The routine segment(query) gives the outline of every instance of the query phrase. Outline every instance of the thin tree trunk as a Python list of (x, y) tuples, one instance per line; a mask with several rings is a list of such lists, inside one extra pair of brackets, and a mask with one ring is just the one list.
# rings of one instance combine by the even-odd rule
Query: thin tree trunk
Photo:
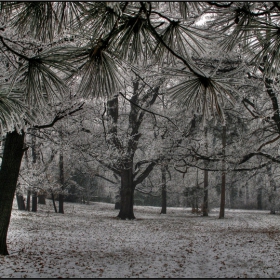
[(51, 192), (52, 199), (55, 212), (56, 214), (57, 212), (57, 206), (56, 208), (55, 200), (53, 192)]
[(12, 210), (13, 200), (15, 194), (19, 172), (22, 158), (24, 151), (24, 133), (20, 134), (14, 131), (6, 134), (6, 138), (3, 155), (1, 168), (0, 175), (0, 255), (8, 255), (7, 244), (7, 234)]
[(29, 211), (30, 211), (30, 206), (31, 202), (30, 204), (31, 191), (29, 189), (27, 192), (27, 199), (26, 210)]
[[(37, 160), (36, 143), (36, 139), (35, 134), (36, 136), (36, 132), (33, 128), (32, 132), (31, 141), (31, 145), (32, 161), (33, 167), (36, 164)], [(37, 193), (36, 189), (33, 188), (32, 193), (32, 212), (37, 212), (37, 205), (38, 201), (37, 197), (38, 193)]]
[(257, 191), (257, 208), (258, 210), (262, 210), (263, 209), (262, 206), (262, 187), (259, 187)]
[(161, 214), (166, 214), (167, 212), (167, 200), (166, 183), (166, 166), (164, 164), (161, 166), (162, 182), (162, 205)]
[[(203, 210), (203, 216), (208, 216), (208, 170), (204, 170), (204, 192), (203, 203), (203, 207), (202, 212)], [(206, 156), (208, 152), (207, 134), (207, 128), (205, 128), (205, 146)], [(207, 167), (207, 163), (205, 161), (205, 167)]]
[[(222, 172), (222, 177), (221, 194), (220, 210), (219, 219), (224, 218), (225, 212), (225, 193), (226, 179), (226, 175), (225, 171), (223, 171)], [(222, 141), (222, 146), (223, 160), (222, 169), (224, 170), (225, 168), (225, 156), (226, 138), (226, 126), (223, 126)]]
[(267, 172), (269, 177), (270, 187), (271, 188), (269, 196), (270, 208), (270, 214), (276, 214), (276, 199), (277, 195), (276, 188), (276, 182), (275, 182), (271, 168), (271, 164), (270, 166), (267, 166)]
[[(64, 187), (64, 169), (63, 156), (63, 152), (61, 149), (60, 151), (59, 164), (60, 178), (61, 190), (63, 193)], [(62, 193), (61, 192), (59, 195), (59, 213), (65, 214), (64, 213), (64, 197)]]
[(120, 198), (121, 196), (120, 211), (118, 217), (122, 219), (127, 219), (132, 220), (130, 219), (135, 219), (133, 208), (134, 202), (134, 192), (135, 188), (133, 182), (133, 177), (132, 168), (127, 168), (129, 169), (122, 170), (121, 173), (121, 185)]

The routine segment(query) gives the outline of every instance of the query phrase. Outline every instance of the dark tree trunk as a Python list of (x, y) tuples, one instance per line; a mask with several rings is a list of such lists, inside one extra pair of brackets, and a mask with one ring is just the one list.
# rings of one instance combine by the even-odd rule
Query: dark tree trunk
[[(221, 194), (220, 210), (219, 219), (224, 218), (225, 212), (225, 193), (226, 179), (226, 175), (225, 171), (223, 171), (222, 173), (222, 177)], [(222, 144), (223, 160), (222, 169), (224, 170), (225, 168), (225, 156), (226, 138), (226, 126), (223, 126), (222, 140)]]
[(55, 198), (53, 192), (51, 194), (54, 208), (55, 212), (56, 214), (57, 212), (57, 208), (55, 202)]
[(44, 204), (45, 205), (46, 204), (45, 195), (44, 194), (40, 194), (39, 196), (38, 194), (38, 204)]
[(162, 201), (161, 201), (162, 203), (161, 214), (166, 214), (167, 212), (167, 200), (166, 183), (166, 168), (163, 164), (161, 167), (162, 179)]
[[(60, 178), (61, 190), (63, 193), (64, 187), (64, 169), (63, 156), (63, 152), (62, 150), (60, 151), (59, 164)], [(62, 193), (60, 193), (59, 196), (59, 213), (65, 214), (64, 213), (64, 197)]]
[[(31, 141), (31, 145), (32, 161), (33, 165), (35, 165), (37, 160), (36, 141), (36, 132), (33, 128), (32, 132)], [(37, 205), (38, 201), (37, 196), (38, 194), (36, 190), (37, 189), (33, 189), (32, 194), (32, 212), (37, 212)]]
[(30, 206), (31, 202), (30, 204), (31, 191), (29, 190), (28, 189), (27, 195), (27, 199), (26, 210), (29, 211), (30, 211)]
[(11, 215), (13, 200), (15, 193), (21, 162), (24, 151), (24, 133), (21, 135), (15, 131), (10, 133), (7, 133), (6, 138), (3, 155), (1, 168), (0, 175), (0, 255), (8, 255), (7, 244), (7, 234)]
[(25, 204), (23, 195), (19, 194), (16, 194), (17, 202), (18, 206), (18, 210), (25, 210)]
[(203, 210), (203, 216), (208, 216), (208, 170), (205, 170), (204, 173), (204, 192), (203, 203), (203, 207), (202, 212)]
[(37, 212), (37, 203), (38, 199), (37, 198), (37, 193), (35, 190), (32, 195), (32, 212)]
[[(208, 170), (204, 170), (204, 187), (203, 206), (202, 208), (203, 216), (208, 216)], [(206, 156), (208, 152), (207, 134), (207, 128), (205, 128), (205, 146)], [(205, 163), (205, 167), (207, 167), (207, 163)]]
[(133, 176), (132, 169), (131, 167), (129, 168), (121, 171), (121, 187), (120, 196), (121, 200), (120, 207), (120, 211), (118, 215), (119, 218), (124, 219), (135, 219), (133, 208), (134, 202), (134, 191), (135, 189), (133, 181)]
[(115, 204), (115, 208), (116, 210), (120, 210), (120, 202), (116, 202)]
[(262, 210), (263, 209), (262, 206), (262, 188), (261, 186), (258, 190), (257, 195), (257, 208), (258, 210)]

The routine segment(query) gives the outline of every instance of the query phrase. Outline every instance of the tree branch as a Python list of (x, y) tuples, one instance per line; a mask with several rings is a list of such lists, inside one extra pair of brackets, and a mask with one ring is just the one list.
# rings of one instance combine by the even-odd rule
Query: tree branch
[(61, 112), (56, 115), (51, 123), (43, 125), (37, 125), (33, 126), (33, 128), (38, 129), (43, 129), (53, 127), (56, 122), (62, 119), (68, 115), (73, 115), (74, 113), (83, 109), (84, 101), (83, 103), (79, 105), (79, 107), (68, 113), (66, 113), (67, 109), (62, 112)]
[(275, 138), (261, 145), (257, 150), (258, 151), (260, 151), (262, 147), (263, 147), (268, 144), (270, 144), (274, 142), (280, 138), (280, 135)]
[[(134, 178), (133, 182), (135, 186), (139, 184), (150, 174), (154, 167), (157, 163), (158, 162), (154, 161), (150, 163), (147, 167), (136, 179)], [(139, 173), (135, 174), (136, 175)]]
[(165, 118), (170, 122), (177, 128), (179, 127), (169, 118), (160, 114), (150, 111), (140, 106), (127, 98), (122, 94), (124, 93), (119, 92), (119, 93), (123, 98), (129, 102), (142, 110), (154, 115), (155, 115)]
[[(242, 164), (247, 161), (254, 156), (263, 156), (269, 159), (274, 162), (279, 163), (280, 163), (280, 159), (278, 159), (274, 157), (271, 156), (271, 155), (263, 153), (264, 152), (251, 152), (253, 153), (249, 153), (249, 154), (244, 156), (243, 159), (238, 163), (241, 164)], [(280, 139), (280, 136), (279, 137)]]

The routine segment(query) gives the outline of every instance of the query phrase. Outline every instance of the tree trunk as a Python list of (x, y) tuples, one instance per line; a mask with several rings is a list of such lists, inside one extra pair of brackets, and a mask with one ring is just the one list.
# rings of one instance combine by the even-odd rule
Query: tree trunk
[(37, 196), (37, 192), (35, 191), (33, 191), (32, 196), (32, 212), (37, 212), (37, 200), (38, 202)]
[(161, 214), (166, 214), (167, 212), (167, 200), (166, 183), (166, 166), (164, 165), (161, 166), (162, 180), (162, 205)]
[(30, 211), (30, 202), (31, 192), (32, 191), (28, 190), (27, 195), (27, 199), (26, 210), (29, 211)]
[(12, 133), (7, 133), (6, 138), (3, 155), (1, 168), (0, 175), (0, 255), (8, 255), (7, 244), (6, 242), (7, 238), (7, 234), (12, 210), (13, 200), (15, 193), (21, 162), (24, 151), (24, 134), (22, 131), (22, 136), (15, 131), (11, 132)]
[(257, 195), (257, 208), (258, 210), (262, 210), (263, 209), (262, 206), (262, 188), (261, 186), (258, 190)]
[[(220, 210), (219, 219), (224, 218), (225, 210), (225, 191), (226, 179), (226, 175), (225, 171), (223, 171), (222, 172), (222, 177), (221, 194)], [(225, 156), (226, 138), (226, 126), (223, 126), (222, 141), (222, 148), (223, 158), (222, 169), (224, 170), (225, 168)]]
[(271, 168), (271, 164), (270, 166), (267, 166), (267, 172), (269, 177), (270, 187), (270, 189), (271, 187), (269, 196), (270, 208), (270, 214), (276, 214), (276, 199), (277, 195), (276, 182), (275, 182)]
[(18, 210), (25, 210), (25, 206), (24, 199), (22, 194), (18, 194), (18, 192), (16, 195), (18, 207)]
[[(32, 162), (33, 167), (36, 163), (37, 159), (36, 142), (36, 133), (35, 129), (32, 129), (31, 144)], [(32, 212), (37, 212), (37, 205), (38, 201), (37, 196), (38, 194), (36, 189), (34, 188), (33, 187), (32, 194)]]
[(57, 212), (57, 208), (55, 202), (55, 198), (53, 192), (51, 194), (54, 208), (55, 212), (56, 214)]
[[(204, 170), (204, 187), (203, 206), (202, 213), (203, 211), (203, 216), (208, 216), (208, 170)], [(207, 134), (207, 128), (205, 128), (205, 150), (207, 156), (208, 151)], [(205, 167), (207, 167), (207, 163), (205, 161)]]
[(39, 194), (38, 197), (38, 204), (44, 204), (45, 205), (46, 204), (45, 195), (43, 194)]
[[(60, 178), (61, 190), (63, 193), (64, 187), (64, 174), (63, 151), (61, 150), (60, 151), (59, 164)], [(65, 214), (64, 213), (64, 197), (62, 193), (60, 193), (59, 196), (59, 213)]]
[(203, 210), (203, 216), (208, 216), (208, 170), (204, 170), (204, 192), (203, 203), (203, 207), (202, 212)]
[(133, 210), (134, 200), (134, 193), (135, 187), (133, 182), (133, 178), (132, 167), (131, 167), (121, 171), (121, 187), (120, 196), (121, 200), (120, 207), (120, 211), (118, 215), (119, 218), (124, 219), (130, 219), (128, 220), (135, 219), (135, 218)]

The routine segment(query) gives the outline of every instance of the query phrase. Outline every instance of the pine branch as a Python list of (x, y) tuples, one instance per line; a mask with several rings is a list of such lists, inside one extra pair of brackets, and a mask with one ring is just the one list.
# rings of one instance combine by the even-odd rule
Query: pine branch
[(28, 61), (30, 60), (31, 59), (26, 56), (22, 54), (21, 54), (14, 50), (6, 44), (3, 37), (1, 36), (0, 35), (0, 39), (3, 45), (11, 52), (17, 56), (27, 61)]

